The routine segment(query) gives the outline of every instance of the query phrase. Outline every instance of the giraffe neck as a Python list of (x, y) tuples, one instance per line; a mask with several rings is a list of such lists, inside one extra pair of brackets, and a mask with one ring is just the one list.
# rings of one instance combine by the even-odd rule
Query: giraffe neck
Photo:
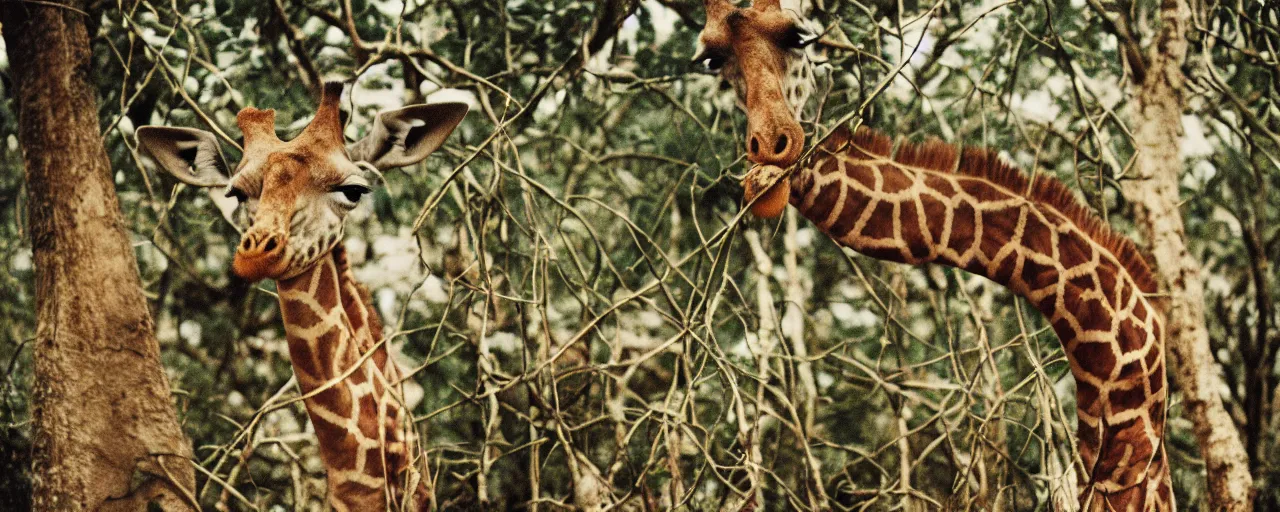
[[(339, 510), (377, 510), (387, 508), (400, 501), (408, 472), (415, 475), (408, 456), (413, 453), (414, 434), (406, 427), (399, 398), (399, 370), (384, 345), (374, 347), (381, 338), (381, 327), (363, 288), (353, 279), (341, 244), (297, 277), (276, 282), (291, 360), (307, 410), (317, 436), (321, 457), (326, 466), (331, 506)], [(422, 499), (424, 492), (417, 488), (414, 499)]]
[(1081, 500), (1089, 509), (1142, 510), (1172, 510), (1172, 496), (1163, 440), (1166, 406), (1163, 318), (1145, 294), (1156, 292), (1151, 275), (1130, 242), (1113, 234), (1074, 199), (1069, 190), (1056, 181), (1042, 177), (1032, 182), (990, 152), (970, 149), (959, 155), (955, 148), (941, 143), (899, 146), (895, 156), (889, 139), (862, 128), (854, 135), (843, 127), (791, 176), (791, 204), (838, 243), (877, 259), (913, 264), (938, 263), (960, 268), (1000, 283), (1026, 299), (1045, 315), (1063, 343), (1077, 387), (1079, 448), (1089, 476), (1081, 487)]

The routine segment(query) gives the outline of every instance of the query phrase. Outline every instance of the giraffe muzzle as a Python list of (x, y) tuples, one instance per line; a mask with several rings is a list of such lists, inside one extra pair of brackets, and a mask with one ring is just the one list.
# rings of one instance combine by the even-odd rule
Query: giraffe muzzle
[(750, 210), (753, 215), (763, 218), (775, 218), (781, 215), (789, 201), (790, 193), (790, 179), (785, 176), (785, 169), (774, 165), (757, 165), (752, 168), (743, 179), (744, 193), (744, 203), (750, 206)]
[(253, 231), (246, 233), (236, 251), (233, 263), (233, 271), (242, 278), (253, 281), (276, 276), (282, 271), (281, 265), (284, 259), (286, 239), (282, 236)]
[(803, 144), (803, 136), (798, 126), (788, 126), (778, 127), (772, 130), (763, 130), (753, 131), (747, 140), (749, 160), (756, 163), (783, 166), (788, 166), (794, 163), (799, 158)]
[(743, 72), (749, 82), (754, 82), (747, 86), (745, 104), (748, 122), (746, 142), (747, 157), (754, 164), (788, 167), (796, 163), (802, 154), (805, 141), (803, 130), (783, 91), (780, 74), (768, 72), (765, 68), (777, 70), (780, 66), (760, 66), (760, 69), (744, 68)]

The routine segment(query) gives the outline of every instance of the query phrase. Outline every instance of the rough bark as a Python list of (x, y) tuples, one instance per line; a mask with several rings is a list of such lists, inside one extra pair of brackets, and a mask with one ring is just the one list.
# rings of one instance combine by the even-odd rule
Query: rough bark
[(1204, 310), (1205, 306), (1201, 266), (1189, 250), (1183, 221), (1178, 208), (1180, 201), (1178, 186), (1183, 164), (1179, 151), (1184, 103), (1183, 95), (1185, 79), (1182, 69), (1187, 52), (1186, 34), (1190, 24), (1190, 11), (1186, 0), (1163, 0), (1160, 9), (1160, 27), (1148, 53), (1147, 71), (1136, 85), (1136, 98), (1131, 113), (1137, 155), (1132, 179), (1125, 181), (1124, 193), (1134, 204), (1136, 222), (1146, 237), (1161, 286), (1167, 293), (1167, 346), (1183, 406), (1192, 420), (1206, 466), (1211, 510), (1247, 511), (1252, 509), (1252, 479), (1248, 469), (1248, 460), (1235, 425), (1223, 406), (1218, 390), (1223, 388), (1210, 350)]
[(16, 91), (19, 131), (29, 195), (29, 222), (35, 263), (37, 327), (34, 351), (35, 381), (33, 392), (33, 501), (35, 510), (142, 510), (151, 502), (166, 510), (187, 510), (194, 483), (190, 446), (179, 428), (132, 249), (115, 193), (109, 159), (102, 142), (90, 67), (91, 57), (83, 1), (66, 4), (0, 1), (0, 16)]

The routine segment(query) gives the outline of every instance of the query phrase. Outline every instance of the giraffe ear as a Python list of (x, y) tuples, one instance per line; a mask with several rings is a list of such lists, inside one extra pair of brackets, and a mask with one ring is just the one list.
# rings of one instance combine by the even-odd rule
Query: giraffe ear
[(457, 127), (468, 111), (468, 105), (458, 102), (443, 102), (431, 104), (416, 105), (379, 113), (373, 127), (367, 135), (358, 141), (348, 145), (348, 153), (353, 162), (365, 161), (382, 170), (410, 165), (420, 162), (441, 146), (450, 133)]
[(138, 144), (145, 149), (162, 169), (184, 183), (198, 187), (224, 187), (228, 182), (227, 165), (216, 137), (210, 132), (189, 128), (153, 126), (144, 126), (137, 129), (136, 136)]

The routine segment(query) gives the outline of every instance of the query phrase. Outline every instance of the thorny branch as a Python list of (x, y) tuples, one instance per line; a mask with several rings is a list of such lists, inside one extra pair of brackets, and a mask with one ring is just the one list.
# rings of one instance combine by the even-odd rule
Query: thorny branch
[[(201, 5), (122, 0), (98, 32), (115, 81), (106, 89), (104, 140), (120, 148), (121, 199), (134, 232), (166, 353), (182, 367), (172, 375), (196, 452), (200, 504), (223, 508), (305, 507), (324, 499), (323, 475), (291, 375), (270, 287), (237, 282), (226, 271), (234, 234), (196, 194), (144, 171), (131, 132), (140, 124), (165, 123), (211, 129), (234, 148), (233, 114), (242, 106), (277, 107), (285, 124), (306, 116), (317, 81), (346, 73), (354, 82), (349, 136), (366, 130), (376, 102), (414, 100), (444, 87), (465, 91), (475, 110), (437, 156), (415, 170), (387, 173), (387, 192), (347, 225), (347, 246), (389, 329), (386, 341), (405, 360), (406, 397), (423, 444), (421, 456), (444, 509), (480, 504), (547, 510), (587, 506), (734, 509), (750, 504), (811, 509), (1074, 507), (1080, 468), (1066, 360), (1046, 322), (991, 284), (958, 271), (907, 269), (844, 252), (792, 213), (778, 224), (749, 220), (739, 206), (743, 119), (716, 83), (685, 68), (702, 13), (698, 2), (404, 2), (391, 8), (376, 2), (284, 0), (218, 14)], [(1001, 149), (1028, 171), (1065, 180), (1123, 232), (1131, 212), (1117, 186), (1134, 178), (1133, 134), (1118, 85), (1151, 72), (1133, 50), (1150, 31), (1152, 13), (1113, 10), (1092, 0), (1076, 12), (1051, 2), (1003, 2), (982, 6), (940, 0), (910, 10), (893, 3), (825, 2), (813, 14), (828, 31), (815, 51), (826, 85), (809, 132), (816, 141), (844, 121)], [(1214, 276), (1207, 327), (1229, 391), (1223, 398), (1238, 428), (1257, 433), (1247, 444), (1255, 473), (1273, 472), (1275, 361), (1280, 351), (1274, 263), (1280, 256), (1277, 210), (1266, 201), (1280, 173), (1276, 82), (1262, 79), (1280, 70), (1275, 9), (1209, 2), (1193, 13), (1187, 108), (1218, 150), (1200, 159), (1218, 171), (1182, 198), (1192, 246)], [(1195, 438), (1175, 401), (1168, 435), (1183, 504), (1207, 500)], [(30, 334), (16, 328), (0, 353), (10, 362), (1, 392), (8, 403)], [(7, 433), (25, 426), (21, 414), (3, 414)], [(678, 24), (659, 41), (659, 14)], [(4, 262), (22, 247), (0, 245)], [(20, 287), (0, 272), (0, 290)]]

